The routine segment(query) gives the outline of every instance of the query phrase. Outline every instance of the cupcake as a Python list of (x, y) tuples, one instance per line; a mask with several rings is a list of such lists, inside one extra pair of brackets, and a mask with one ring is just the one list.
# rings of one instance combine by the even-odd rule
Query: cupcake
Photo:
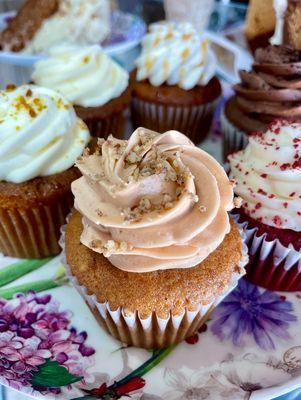
[(278, 120), (271, 124), (267, 130), (250, 137), (248, 145), (246, 149), (233, 154), (229, 158), (231, 169), (230, 177), (237, 182), (235, 193), (243, 198), (242, 208), (236, 212), (236, 219), (245, 232), (250, 254), (250, 261), (247, 267), (247, 276), (253, 282), (272, 290), (296, 291), (301, 289), (301, 149), (301, 123), (295, 122), (291, 123), (285, 120)]
[(108, 0), (26, 0), (14, 18), (10, 19), (5, 29), (0, 34), (0, 49), (7, 51), (30, 53), (46, 53), (53, 46), (63, 43), (75, 43), (83, 45), (94, 44), (99, 44), (107, 37), (110, 31), (110, 4)]
[(32, 80), (39, 85), (51, 88), (59, 92), (63, 95), (74, 105), (77, 115), (85, 122), (89, 129), (92, 136), (102, 137), (106, 138), (110, 133), (115, 132), (116, 136), (122, 138), (124, 134), (125, 114), (130, 104), (130, 89), (128, 83), (129, 77), (127, 71), (125, 70), (104, 53), (98, 45), (81, 47), (68, 45), (61, 45), (51, 49), (49, 53), (49, 58), (37, 62), (32, 76)]
[(290, 121), (301, 121), (301, 51), (284, 46), (271, 45), (264, 49), (258, 49), (255, 54), (255, 61), (251, 72), (243, 71), (240, 72), (241, 82), (234, 86), (235, 95), (228, 100), (222, 113), (221, 120), (222, 129), (224, 134), (224, 152), (225, 156), (235, 151), (242, 149), (247, 145), (249, 135), (254, 132), (259, 131), (265, 131), (271, 122), (275, 119), (280, 118)]
[(137, 68), (132, 75), (132, 119), (135, 127), (142, 126), (155, 130), (161, 133), (169, 129), (176, 129), (182, 131), (195, 143), (200, 143), (208, 134), (211, 124), (214, 110), (221, 92), (221, 87), (219, 81), (215, 76), (215, 69), (216, 63), (213, 54), (209, 49), (208, 41), (202, 40), (190, 23), (182, 23), (163, 22), (150, 25), (149, 32), (142, 41), (142, 52), (136, 63)]
[(59, 94), (49, 89), (32, 85), (26, 85), (16, 88), (12, 87), (0, 92), (0, 252), (8, 256), (24, 258), (39, 258), (51, 256), (59, 253), (58, 241), (61, 227), (72, 206), (73, 198), (71, 191), (71, 182), (80, 176), (77, 169), (73, 166), (76, 158), (81, 155), (89, 140), (89, 132), (84, 123), (77, 117), (71, 105)]
[(83, 176), (71, 184), (75, 199), (75, 209), (66, 228), (65, 241), (65, 252), (67, 267), (72, 281), (84, 298), (96, 317), (111, 335), (127, 344), (147, 348), (161, 348), (177, 343), (195, 332), (225, 295), (235, 286), (244, 272), (246, 257), (240, 230), (235, 223), (229, 221), (228, 211), (233, 208), (233, 187), (222, 167), (209, 155), (195, 146), (187, 137), (175, 130), (161, 134), (139, 127), (127, 142), (110, 137), (107, 141), (100, 141), (96, 153), (78, 158), (77, 165)]

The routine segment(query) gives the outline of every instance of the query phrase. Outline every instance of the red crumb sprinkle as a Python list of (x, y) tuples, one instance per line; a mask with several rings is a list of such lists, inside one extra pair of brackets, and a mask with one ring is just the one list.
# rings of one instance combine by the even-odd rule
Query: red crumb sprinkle
[(273, 194), (271, 194), (267, 197), (271, 199), (276, 197), (275, 196), (274, 194)]
[(288, 207), (288, 203), (286, 202), (283, 203), (284, 208), (287, 208)]
[(291, 197), (295, 196), (296, 192), (293, 192), (288, 196)]
[(283, 171), (284, 171), (290, 168), (291, 166), (291, 164), (287, 163), (283, 163), (285, 164), (280, 165), (280, 169)]
[(276, 226), (280, 226), (282, 225), (282, 221), (280, 217), (281, 216), (277, 216), (277, 215), (273, 217), (273, 222)]
[(266, 193), (263, 189), (259, 188), (261, 189), (258, 189), (257, 193), (261, 194), (266, 196), (267, 195), (267, 191)]
[(260, 176), (265, 179), (266, 177), (267, 179), (267, 174), (265, 173), (261, 174)]
[(255, 205), (255, 209), (260, 209), (262, 206), (263, 205), (259, 202)]
[(298, 211), (297, 214), (299, 216), (301, 216), (301, 212)]
[(299, 157), (299, 159), (294, 162), (292, 166), (294, 168), (301, 168), (301, 157)]
[(197, 343), (199, 339), (198, 334), (195, 334), (185, 339), (186, 343), (191, 344), (195, 344)]

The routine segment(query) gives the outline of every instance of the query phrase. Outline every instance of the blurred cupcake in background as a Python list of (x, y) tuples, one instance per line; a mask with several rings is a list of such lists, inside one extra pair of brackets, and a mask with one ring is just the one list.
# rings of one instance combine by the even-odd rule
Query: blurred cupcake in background
[(65, 253), (71, 280), (84, 298), (96, 317), (112, 336), (128, 344), (151, 349), (168, 347), (189, 337), (204, 323), (218, 303), (233, 289), (244, 272), (247, 257), (240, 230), (234, 222), (230, 221), (228, 213), (234, 206), (233, 187), (221, 165), (208, 154), (197, 147), (184, 135), (176, 131), (171, 131), (161, 134), (139, 127), (127, 142), (110, 137), (105, 141), (99, 141), (97, 152), (78, 158), (77, 165), (83, 176), (71, 184), (75, 199), (75, 208), (66, 228), (65, 241)]
[(51, 47), (62, 43), (69, 43), (85, 45), (92, 44), (100, 44), (108, 35), (110, 31), (110, 0), (26, 0), (14, 18), (9, 21), (7, 26), (0, 34), (0, 48), (6, 51), (10, 51), (30, 53), (47, 53)]
[(252, 282), (272, 290), (296, 291), (301, 289), (301, 123), (278, 120), (271, 124), (268, 129), (251, 136), (246, 149), (233, 154), (229, 158), (231, 169), (230, 177), (236, 181), (235, 193), (243, 198), (242, 208), (236, 211), (236, 219), (245, 231), (249, 248), (250, 260), (247, 270), (247, 276)]
[(135, 127), (142, 126), (161, 132), (171, 129), (176, 129), (182, 131), (195, 143), (200, 143), (206, 136), (210, 128), (216, 103), (221, 93), (221, 86), (215, 74), (216, 61), (213, 54), (210, 50), (208, 41), (202, 39), (190, 23), (161, 22), (150, 25), (149, 32), (142, 41), (142, 52), (136, 63), (137, 68), (132, 75), (132, 119)]
[(74, 106), (76, 113), (87, 125), (92, 136), (102, 137), (106, 138), (110, 133), (114, 132), (118, 138), (122, 138), (124, 134), (125, 115), (130, 105), (130, 98), (129, 77), (127, 71), (103, 52), (99, 45), (87, 46), (60, 45), (53, 48), (49, 51), (49, 57), (36, 63), (32, 77), (32, 80), (37, 84), (50, 88), (59, 92), (67, 98)]
[(72, 105), (59, 94), (50, 89), (31, 85), (25, 85), (17, 88), (10, 87), (0, 93), (0, 226), (0, 252), (8, 256), (24, 258), (40, 258), (58, 254), (60, 250), (58, 243), (60, 228), (73, 205), (73, 197), (71, 191), (71, 182), (80, 176), (74, 165), (76, 158), (81, 155), (90, 138), (88, 128), (76, 115)]

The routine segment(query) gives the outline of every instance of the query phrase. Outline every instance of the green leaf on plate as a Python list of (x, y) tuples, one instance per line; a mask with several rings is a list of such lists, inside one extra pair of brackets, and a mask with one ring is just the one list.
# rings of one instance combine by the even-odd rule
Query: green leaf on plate
[(47, 360), (46, 362), (38, 367), (38, 371), (33, 373), (30, 382), (35, 387), (42, 387), (53, 388), (65, 386), (79, 381), (83, 379), (83, 377), (77, 376), (70, 374), (68, 370), (55, 361)]
[(43, 258), (45, 259), (30, 260), (32, 259), (24, 260), (20, 261), (6, 266), (0, 269), (0, 287), (5, 285), (37, 269), (41, 267), (47, 263), (52, 259), (50, 258)]

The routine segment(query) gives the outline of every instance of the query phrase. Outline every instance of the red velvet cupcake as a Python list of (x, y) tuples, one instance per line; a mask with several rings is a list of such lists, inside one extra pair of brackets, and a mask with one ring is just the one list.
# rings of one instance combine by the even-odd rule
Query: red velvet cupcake
[(246, 234), (250, 255), (250, 260), (247, 270), (247, 276), (252, 282), (273, 290), (294, 291), (301, 290), (301, 134), (301, 123), (278, 120), (269, 126), (267, 130), (250, 136), (248, 145), (246, 149), (232, 154), (229, 158), (231, 169), (231, 178), (237, 182), (235, 193), (243, 198), (242, 208), (235, 215), (238, 222), (243, 227)]

